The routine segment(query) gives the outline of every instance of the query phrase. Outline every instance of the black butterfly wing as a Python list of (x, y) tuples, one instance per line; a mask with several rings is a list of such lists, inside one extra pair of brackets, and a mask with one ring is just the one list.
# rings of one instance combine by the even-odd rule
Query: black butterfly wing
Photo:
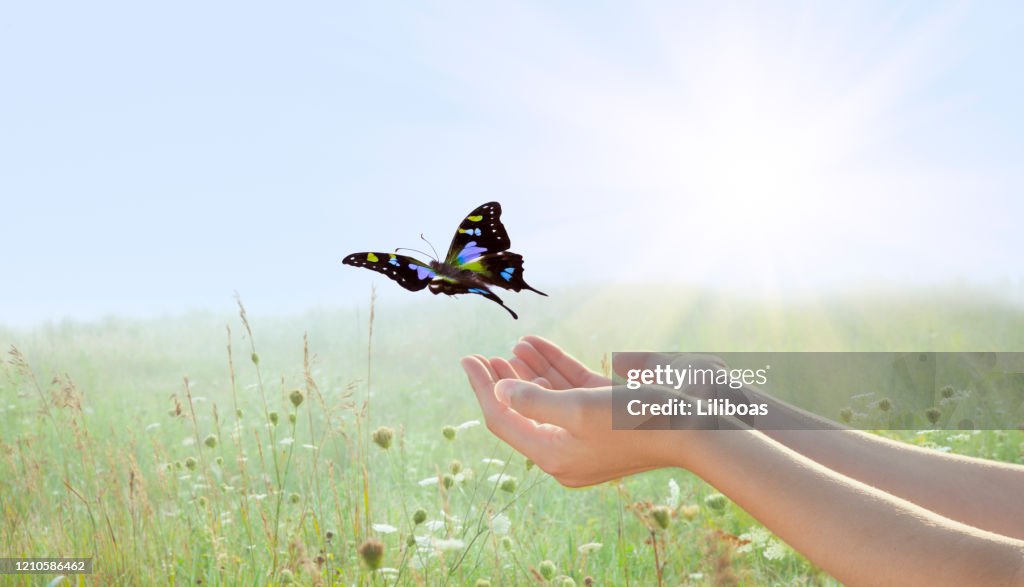
[(412, 257), (392, 253), (372, 252), (360, 252), (348, 255), (342, 260), (343, 264), (369, 269), (385, 275), (398, 283), (404, 288), (411, 291), (419, 291), (427, 287), (436, 276), (430, 266)]
[(510, 241), (506, 230), (500, 221), (501, 205), (497, 202), (490, 202), (479, 206), (463, 219), (455, 233), (445, 259), (446, 264), (455, 266), (462, 265), (486, 253), (495, 253), (508, 250), (510, 246)]
[(523, 257), (516, 253), (505, 251), (496, 253), (485, 254), (461, 267), (472, 271), (485, 280), (488, 284), (518, 292), (524, 289), (533, 291), (541, 295), (547, 296), (547, 294), (536, 289), (526, 283), (523, 277)]
[(500, 305), (510, 313), (514, 319), (518, 319), (517, 314), (505, 305), (501, 299), (484, 285), (475, 283), (465, 283), (448, 278), (442, 278), (434, 279), (430, 284), (430, 291), (435, 294), (457, 295), (462, 294), (475, 294), (480, 295)]

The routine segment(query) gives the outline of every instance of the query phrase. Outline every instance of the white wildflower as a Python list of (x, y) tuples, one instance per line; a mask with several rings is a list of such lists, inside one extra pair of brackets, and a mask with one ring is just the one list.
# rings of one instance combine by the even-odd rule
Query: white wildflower
[(283, 446), (289, 446), (293, 444), (295, 439), (291, 437), (287, 437), (280, 440), (279, 444)]
[(507, 535), (511, 528), (511, 522), (508, 516), (502, 513), (491, 518), (491, 525), (492, 531), (495, 535), (500, 536)]
[(764, 548), (763, 555), (767, 560), (780, 560), (786, 556), (786, 548), (782, 543), (775, 539), (771, 539)]
[(503, 466), (506, 464), (504, 460), (489, 458), (485, 458), (481, 460), (485, 464), (492, 464), (498, 466)]
[(680, 487), (674, 479), (670, 479), (668, 482), (669, 491), (669, 495), (666, 501), (666, 505), (673, 509), (675, 509), (679, 505), (681, 497)]
[(377, 523), (372, 525), (373, 530), (380, 533), (384, 534), (388, 534), (392, 533), (397, 532), (397, 528), (388, 524), (381, 523)]
[(478, 420), (470, 420), (458, 425), (455, 428), (460, 431), (480, 425), (482, 423)]
[(581, 554), (586, 555), (597, 551), (601, 549), (603, 545), (602, 543), (590, 542), (591, 543), (586, 543), (579, 546), (578, 550)]
[(439, 480), (438, 476), (433, 476), (424, 479), (418, 482), (418, 486), (419, 485), (424, 487), (438, 484)]
[(145, 429), (147, 432), (155, 430), (159, 428), (160, 428), (161, 424), (159, 422), (156, 422), (149, 424)]
[(438, 520), (429, 520), (424, 523), (424, 527), (429, 531), (436, 531), (444, 529), (446, 526), (445, 522)]
[(441, 551), (447, 551), (460, 550), (465, 547), (462, 539), (436, 539), (431, 542), (433, 547)]

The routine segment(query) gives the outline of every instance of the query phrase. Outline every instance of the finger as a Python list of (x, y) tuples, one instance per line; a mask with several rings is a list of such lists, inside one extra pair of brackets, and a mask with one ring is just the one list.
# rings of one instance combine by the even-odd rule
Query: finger
[(568, 380), (566, 380), (534, 346), (526, 342), (519, 342), (513, 349), (513, 353), (533, 370), (539, 376), (544, 376), (551, 382), (555, 389), (569, 389), (573, 387)]
[(579, 430), (582, 423), (583, 405), (584, 398), (575, 390), (556, 391), (542, 387), (534, 383), (511, 380), (502, 380), (495, 385), (495, 394), (500, 402), (510, 407), (521, 415), (541, 423), (552, 424), (573, 432)]
[(496, 381), (499, 379), (496, 374), (489, 361), (486, 357), (480, 354), (471, 355), (482, 363), (485, 367), (494, 381)]
[(532, 381), (536, 384), (542, 387), (550, 389), (552, 388), (551, 384), (549, 380), (543, 377), (535, 377)]
[(645, 369), (658, 364), (668, 364), (670, 355), (664, 353), (648, 352), (616, 352), (613, 357), (613, 371), (623, 377), (627, 376), (627, 371), (635, 369)]
[(476, 395), (489, 429), (497, 436), (524, 454), (535, 455), (541, 452), (542, 438), (535, 424), (500, 401), (495, 397), (494, 386), (495, 382), (487, 364), (477, 356), (463, 358), (461, 364)]
[(509, 362), (515, 370), (521, 379), (528, 380), (532, 380), (541, 376), (528, 365), (524, 361), (517, 357), (512, 357)]
[(580, 386), (594, 374), (589, 368), (552, 342), (538, 336), (525, 336), (521, 340), (535, 348), (542, 357), (570, 384), (574, 386)]
[(503, 358), (499, 357), (494, 357), (489, 360), (490, 366), (496, 375), (498, 379), (519, 379), (519, 376), (509, 362)]

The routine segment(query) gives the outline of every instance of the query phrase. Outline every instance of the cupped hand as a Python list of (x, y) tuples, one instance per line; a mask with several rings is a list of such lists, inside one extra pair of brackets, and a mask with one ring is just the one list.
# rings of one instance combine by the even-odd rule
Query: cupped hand
[(566, 486), (581, 487), (664, 466), (682, 466), (683, 445), (694, 432), (666, 430), (617, 430), (612, 428), (612, 399), (610, 379), (587, 368), (550, 341), (532, 336), (523, 339), (513, 350), (515, 356), (510, 360), (498, 358), (488, 359), (479, 355), (463, 358), (462, 365), (476, 394), (489, 429)]

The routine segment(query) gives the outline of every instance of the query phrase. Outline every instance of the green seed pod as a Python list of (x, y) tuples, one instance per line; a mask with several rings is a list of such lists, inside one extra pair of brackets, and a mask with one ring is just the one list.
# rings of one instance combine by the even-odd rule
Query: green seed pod
[(454, 427), (449, 425), (450, 426), (445, 426), (442, 430), (442, 434), (447, 440), (452, 441), (456, 438), (457, 431)]
[(372, 438), (373, 442), (385, 450), (389, 449), (392, 444), (393, 436), (393, 431), (390, 427), (380, 427), (372, 433)]
[(449, 469), (452, 474), (458, 474), (462, 470), (462, 466), (461, 462), (457, 460), (453, 460), (450, 464)]
[(417, 509), (414, 513), (412, 519), (415, 525), (419, 525), (425, 522), (427, 518), (427, 512), (422, 509)]
[(947, 399), (952, 398), (955, 393), (955, 391), (953, 387), (949, 385), (945, 385), (947, 386), (942, 387), (940, 391), (941, 396), (943, 399)]
[(715, 493), (707, 496), (704, 501), (705, 505), (711, 509), (720, 512), (724, 510), (728, 500), (725, 496), (719, 493)]
[(185, 463), (186, 468), (194, 471), (197, 467), (198, 462), (195, 458), (190, 456), (186, 458)]
[(294, 581), (294, 576), (293, 572), (289, 569), (283, 569), (280, 574), (280, 580), (282, 584), (290, 584)]
[(845, 423), (851, 423), (853, 415), (853, 411), (850, 407), (845, 407), (840, 410), (839, 415), (840, 419)]
[(254, 351), (251, 355), (251, 360), (253, 364), (258, 366), (260, 360), (259, 355), (255, 352)]
[(450, 489), (454, 485), (455, 481), (454, 476), (450, 474), (444, 474), (442, 477), (442, 483), (445, 489)]
[(379, 568), (383, 559), (384, 549), (384, 545), (378, 540), (371, 538), (361, 544), (357, 550), (360, 556), (369, 569), (374, 570)]
[(290, 503), (293, 504), (297, 504), (301, 501), (301, 497), (299, 494), (295, 493), (290, 493), (288, 497)]
[(552, 561), (548, 560), (543, 560), (539, 565), (538, 570), (540, 574), (544, 579), (549, 581), (555, 576), (557, 569), (555, 565)]
[(302, 404), (304, 400), (304, 396), (303, 392), (299, 389), (293, 389), (289, 395), (289, 399), (293, 406), (297, 408)]
[(891, 400), (887, 398), (884, 398), (878, 402), (878, 409), (884, 412), (888, 412), (892, 406)]
[(930, 423), (934, 425), (940, 420), (941, 416), (941, 411), (934, 407), (933, 407), (926, 410), (925, 413), (926, 418)]
[(268, 414), (268, 416), (270, 423), (276, 426), (278, 424), (279, 420), (279, 414), (275, 411), (273, 411)]
[(288, 415), (288, 419), (291, 424), (295, 424), (297, 420), (296, 415), (295, 413), (289, 413)]
[(204, 440), (204, 444), (209, 448), (214, 448), (217, 446), (218, 440), (217, 436), (214, 434), (208, 434)]
[(512, 478), (507, 478), (502, 481), (500, 485), (500, 489), (508, 493), (513, 493), (516, 491), (517, 485), (516, 479)]
[(671, 521), (671, 512), (667, 506), (656, 506), (650, 510), (651, 517), (662, 530), (667, 529)]

